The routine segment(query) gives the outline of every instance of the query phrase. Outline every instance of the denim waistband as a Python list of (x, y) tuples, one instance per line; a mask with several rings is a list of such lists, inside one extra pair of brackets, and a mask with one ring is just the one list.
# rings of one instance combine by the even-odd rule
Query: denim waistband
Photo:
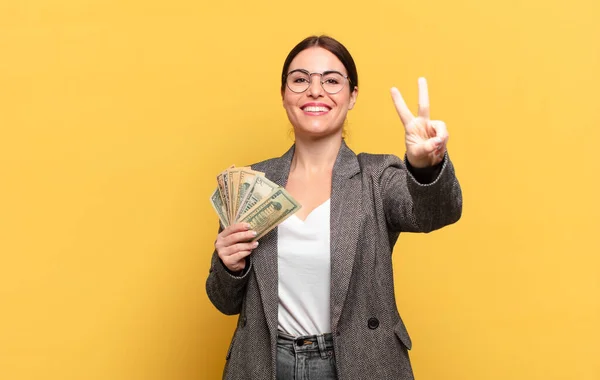
[(281, 345), (289, 346), (295, 350), (293, 351), (320, 351), (323, 353), (324, 351), (333, 349), (333, 338), (331, 333), (316, 335), (299, 336), (295, 337), (280, 330), (278, 330), (277, 343)]

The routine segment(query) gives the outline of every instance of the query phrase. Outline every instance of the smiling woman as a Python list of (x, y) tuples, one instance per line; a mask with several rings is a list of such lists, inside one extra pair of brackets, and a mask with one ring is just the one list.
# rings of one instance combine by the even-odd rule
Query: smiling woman
[(302, 205), (300, 211), (260, 239), (260, 244), (247, 242), (255, 235), (246, 224), (233, 224), (218, 233), (206, 288), (211, 302), (224, 314), (239, 314), (238, 325), (229, 348), (224, 379), (360, 379), (367, 372), (372, 379), (414, 379), (408, 355), (411, 341), (396, 307), (394, 291), (391, 254), (400, 232), (429, 232), (455, 222), (460, 218), (462, 209), (461, 191), (446, 149), (448, 136), (444, 122), (430, 120), (427, 82), (419, 78), (419, 111), (416, 117), (410, 112), (398, 90), (392, 89), (391, 94), (405, 130), (406, 157), (404, 161), (393, 155), (354, 154), (342, 137), (347, 113), (355, 106), (358, 94), (358, 78), (355, 64), (348, 50), (335, 39), (325, 36), (311, 36), (300, 42), (289, 54), (283, 66), (281, 86), (282, 102), (295, 133), (295, 143), (282, 157), (267, 160), (251, 166), (284, 188)]

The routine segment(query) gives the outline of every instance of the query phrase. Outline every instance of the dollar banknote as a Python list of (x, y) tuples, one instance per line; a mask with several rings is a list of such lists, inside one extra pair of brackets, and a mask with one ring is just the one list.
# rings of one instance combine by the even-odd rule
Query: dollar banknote
[(245, 199), (241, 201), (242, 207), (239, 208), (237, 213), (234, 217), (234, 219), (241, 218), (246, 212), (257, 204), (263, 199), (272, 193), (275, 189), (279, 187), (278, 185), (269, 180), (265, 177), (256, 177), (252, 185), (248, 190)]
[(257, 232), (257, 236), (253, 240), (257, 240), (263, 236), (290, 216), (301, 208), (300, 204), (293, 199), (285, 189), (279, 187), (272, 192), (266, 199), (247, 211), (239, 220), (243, 223), (249, 223), (251, 229)]
[(225, 179), (226, 172), (222, 172), (217, 176), (218, 190), (224, 206), (226, 215), (229, 215), (229, 194), (228, 190), (229, 190), (227, 185), (228, 183)]
[(225, 177), (228, 187), (228, 196), (229, 214), (228, 216), (230, 220), (234, 220), (236, 210), (235, 207), (234, 200), (236, 196), (235, 193), (237, 189), (236, 185), (240, 168), (234, 168), (227, 170), (227, 174)]
[(253, 186), (256, 180), (256, 176), (264, 177), (264, 173), (258, 172), (250, 169), (240, 170), (239, 184), (236, 192), (235, 205), (235, 210), (237, 210), (234, 216), (235, 217), (239, 216), (238, 213), (249, 191)]
[(229, 220), (227, 216), (227, 211), (224, 203), (219, 192), (219, 190), (217, 187), (211, 196), (211, 201), (212, 205), (216, 212), (222, 225), (225, 226), (229, 225)]
[(217, 186), (210, 198), (211, 203), (223, 227), (244, 221), (251, 224), (252, 228), (256, 230), (258, 234), (254, 240), (258, 239), (301, 208), (301, 205), (283, 188), (266, 178), (262, 172), (255, 171), (248, 167), (237, 167), (231, 166), (217, 176)]

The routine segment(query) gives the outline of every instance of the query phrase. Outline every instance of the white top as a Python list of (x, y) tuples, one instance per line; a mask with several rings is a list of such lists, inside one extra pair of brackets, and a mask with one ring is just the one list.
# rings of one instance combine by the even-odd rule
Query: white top
[(293, 215), (278, 226), (278, 259), (279, 293), (278, 321), (279, 329), (293, 336), (314, 335), (327, 333), (331, 332), (330, 321), (330, 201), (329, 199), (311, 212), (304, 221)]

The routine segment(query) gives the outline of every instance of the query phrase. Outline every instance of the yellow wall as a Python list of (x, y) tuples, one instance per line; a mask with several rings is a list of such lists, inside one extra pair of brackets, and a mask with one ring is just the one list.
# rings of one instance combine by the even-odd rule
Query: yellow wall
[(324, 3), (182, 0), (1, 0), (0, 15), (0, 379), (5, 380), (151, 380), (218, 379), (236, 319), (218, 314), (203, 292), (218, 221), (208, 201), (217, 173), (230, 164), (245, 164), (283, 153), (291, 143), (290, 128), (280, 103), (278, 80), (283, 59), (294, 44), (311, 33), (329, 33), (347, 45), (357, 61), (361, 84), (358, 105), (349, 117), (348, 141), (355, 151), (403, 153), (403, 132), (387, 90), (395, 84), (410, 104), (416, 104), (418, 75), (428, 77), (433, 117), (447, 121), (451, 137), (449, 148), (464, 190), (464, 217), (458, 224), (429, 235), (402, 235), (394, 255), (398, 302), (415, 344), (411, 354), (418, 380), (600, 379), (600, 257), (599, 231), (600, 61), (600, 3), (596, 0), (522, 0), (331, 1)]

